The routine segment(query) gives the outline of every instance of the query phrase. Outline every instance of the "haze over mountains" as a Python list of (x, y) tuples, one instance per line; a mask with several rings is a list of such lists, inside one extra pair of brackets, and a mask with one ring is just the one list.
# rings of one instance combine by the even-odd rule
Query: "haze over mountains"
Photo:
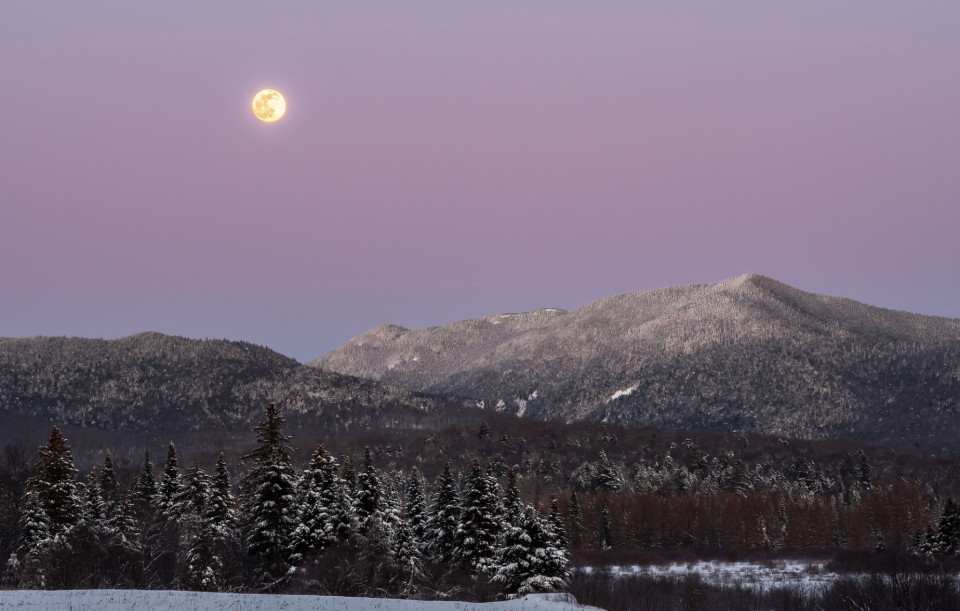
[(332, 434), (360, 427), (388, 428), (412, 425), (458, 403), (367, 380), (311, 368), (269, 349), (249, 343), (220, 340), (195, 340), (155, 333), (142, 333), (117, 340), (45, 337), (16, 339), (0, 338), (0, 408), (33, 417), (51, 419), (58, 423), (118, 431), (170, 432), (209, 429), (249, 432), (251, 426), (261, 419), (267, 403), (277, 402), (292, 425), (320, 425)]
[(662, 289), (603, 298), (572, 312), (548, 308), (520, 314), (502, 314), (414, 331), (393, 325), (379, 326), (308, 364), (329, 371), (365, 377), (430, 393), (446, 393), (469, 398), (485, 407), (537, 418), (590, 419), (629, 424), (742, 432), (752, 431), (813, 438), (836, 437), (916, 446), (933, 451), (960, 447), (960, 321), (883, 309), (842, 298), (807, 293), (762, 276), (748, 275), (714, 284)]

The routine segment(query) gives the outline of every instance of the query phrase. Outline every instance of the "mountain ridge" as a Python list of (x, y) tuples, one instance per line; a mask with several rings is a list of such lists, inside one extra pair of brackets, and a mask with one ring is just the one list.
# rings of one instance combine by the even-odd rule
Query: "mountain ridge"
[(264, 407), (272, 401), (283, 409), (287, 418), (302, 423), (324, 423), (333, 431), (377, 423), (397, 426), (458, 405), (455, 401), (355, 377), (312, 369), (268, 348), (245, 342), (222, 340), (197, 340), (151, 332), (144, 332), (114, 340), (36, 336), (31, 338), (0, 338), (0, 409), (75, 425), (112, 430), (197, 430), (201, 429), (246, 430), (261, 417)]
[(750, 274), (712, 284), (665, 288), (602, 298), (574, 310), (544, 309), (518, 314), (501, 314), (412, 331), (394, 325), (377, 327), (307, 364), (321, 369), (358, 375), (422, 391), (450, 394), (473, 400), (484, 406), (540, 418), (590, 419), (629, 424), (728, 431), (776, 433), (801, 437), (839, 436), (862, 440), (960, 449), (954, 433), (960, 430), (960, 320), (922, 315), (871, 306), (845, 298), (808, 293), (763, 276)]

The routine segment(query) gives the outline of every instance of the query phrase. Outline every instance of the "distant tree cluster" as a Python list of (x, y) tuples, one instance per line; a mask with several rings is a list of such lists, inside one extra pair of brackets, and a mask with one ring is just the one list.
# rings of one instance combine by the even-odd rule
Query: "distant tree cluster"
[(172, 442), (158, 479), (148, 451), (138, 477), (121, 487), (109, 451), (102, 466), (80, 479), (69, 447), (58, 428), (54, 428), (46, 445), (40, 448), (32, 476), (25, 480), (14, 510), (4, 514), (4, 528), (15, 543), (2, 574), (5, 586), (27, 588), (174, 588), (207, 591), (239, 590), (272, 592), (293, 591), (339, 594), (437, 596), (439, 588), (455, 591), (461, 583), (509, 597), (562, 589), (569, 578), (566, 524), (555, 501), (547, 515), (521, 499), (512, 470), (499, 479), (489, 463), (484, 466), (474, 457), (465, 471), (452, 472), (449, 460), (431, 486), (416, 467), (405, 474), (377, 470), (369, 447), (358, 470), (349, 456), (337, 459), (320, 444), (303, 470), (296, 469), (280, 411), (271, 403), (264, 421), (255, 428), (257, 447), (243, 459), (246, 466), (235, 487), (222, 453), (211, 474), (195, 463), (183, 470)]

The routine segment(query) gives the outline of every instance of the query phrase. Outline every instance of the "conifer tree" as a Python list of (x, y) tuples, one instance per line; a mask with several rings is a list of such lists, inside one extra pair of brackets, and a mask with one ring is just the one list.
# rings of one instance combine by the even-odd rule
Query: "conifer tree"
[(357, 482), (356, 474), (353, 462), (349, 455), (341, 455), (342, 473), (342, 479), (346, 486), (348, 495), (353, 499), (356, 492)]
[(261, 585), (267, 591), (275, 591), (281, 587), (287, 578), (289, 569), (288, 559), (292, 533), (296, 526), (295, 504), (297, 483), (290, 457), (289, 437), (282, 433), (283, 419), (279, 410), (271, 402), (266, 411), (266, 420), (255, 427), (257, 447), (247, 458), (252, 458), (254, 463), (241, 480), (241, 488), (243, 492), (242, 519), (246, 534), (245, 542), (248, 555), (260, 557), (261, 563), (257, 575)]
[(530, 593), (555, 591), (563, 589), (569, 576), (566, 552), (556, 547), (551, 529), (531, 505), (527, 505), (521, 513), (516, 524), (507, 525), (500, 538), (495, 562), (496, 570), (493, 579), (502, 583), (508, 598), (517, 598)]
[(408, 479), (406, 507), (406, 515), (412, 534), (418, 545), (422, 544), (426, 541), (428, 522), (426, 492), (425, 487), (426, 483), (418, 468), (414, 466)]
[(159, 492), (155, 477), (153, 465), (150, 459), (149, 449), (146, 449), (144, 463), (140, 474), (133, 487), (130, 500), (134, 513), (142, 519), (152, 514), (155, 510)]
[(119, 501), (120, 490), (110, 451), (108, 449), (105, 455), (103, 468), (100, 475), (100, 483), (104, 501), (106, 502), (108, 513), (112, 514), (113, 509)]
[(454, 557), (463, 569), (475, 574), (488, 570), (491, 566), (495, 550), (498, 532), (497, 510), (498, 500), (488, 492), (488, 483), (480, 469), (478, 460), (474, 458), (470, 463), (469, 479), (463, 497), (463, 501), (454, 541), (455, 550)]
[(503, 515), (506, 522), (512, 523), (516, 523), (523, 508), (520, 498), (520, 494), (517, 486), (516, 479), (513, 469), (508, 469), (508, 481), (503, 500), (504, 511)]
[(557, 548), (567, 550), (568, 543), (564, 521), (558, 506), (558, 502), (556, 496), (552, 496), (548, 520), (549, 524), (552, 529), (554, 536), (554, 543)]
[(960, 507), (955, 502), (952, 497), (949, 497), (943, 509), (938, 525), (937, 546), (937, 551), (942, 554), (949, 555), (954, 555), (960, 553)]
[(605, 498), (603, 501), (598, 532), (598, 536), (600, 540), (600, 549), (609, 549), (613, 546), (612, 527), (611, 519), (608, 505)]
[(86, 480), (83, 492), (83, 509), (81, 521), (87, 534), (95, 539), (97, 543), (108, 536), (109, 529), (106, 504), (103, 498), (101, 484), (94, 466)]
[(128, 552), (138, 552), (140, 545), (140, 533), (134, 513), (134, 507), (127, 494), (122, 493), (113, 516), (109, 522), (115, 545)]
[(365, 533), (370, 526), (371, 521), (383, 521), (383, 492), (382, 485), (372, 463), (372, 456), (367, 446), (364, 453), (364, 469), (357, 477), (357, 482), (355, 502), (355, 510), (361, 533)]
[(618, 466), (611, 461), (603, 450), (601, 450), (598, 461), (597, 482), (597, 489), (615, 492), (621, 491), (624, 484), (623, 477)]
[(570, 544), (575, 547), (582, 546), (583, 520), (583, 515), (579, 500), (575, 489), (571, 494), (568, 511), (569, 516)]
[(179, 490), (168, 506), (168, 514), (175, 516), (189, 516), (196, 519), (205, 518), (207, 505), (210, 495), (211, 483), (210, 478), (196, 461), (193, 466), (187, 469), (186, 474), (178, 484)]
[(443, 471), (436, 481), (436, 490), (433, 507), (428, 524), (429, 549), (434, 559), (441, 563), (448, 563), (453, 560), (455, 548), (455, 538), (459, 515), (458, 495), (455, 482), (450, 470), (449, 459), (445, 459)]
[(224, 455), (221, 451), (215, 467), (214, 475), (211, 482), (205, 517), (214, 531), (216, 538), (223, 540), (228, 540), (233, 538), (236, 526), (236, 518), (234, 510), (234, 501), (231, 491), (231, 483), (230, 476), (225, 463)]
[(397, 564), (410, 576), (406, 592), (406, 598), (410, 597), (410, 591), (414, 578), (422, 574), (422, 554), (419, 542), (416, 538), (410, 523), (406, 520), (401, 520), (395, 530), (395, 534), (392, 545), (392, 551)]
[(298, 516), (298, 524), (294, 532), (291, 547), (297, 559), (309, 553), (322, 550), (336, 541), (336, 519), (339, 487), (336, 477), (338, 466), (333, 456), (329, 454), (321, 443), (314, 453), (308, 466), (303, 475), (301, 484), (304, 488), (299, 501)]
[(65, 535), (80, 519), (81, 505), (74, 479), (77, 472), (69, 447), (58, 428), (54, 426), (47, 444), (41, 447), (36, 465), (36, 475), (31, 481), (30, 485), (36, 493), (47, 519), (50, 535), (54, 537)]
[(49, 520), (39, 496), (36, 490), (28, 488), (24, 495), (23, 506), (20, 516), (21, 542), (20, 552), (25, 565), (36, 564), (41, 560), (48, 550), (52, 542)]
[(333, 531), (339, 541), (348, 540), (358, 529), (357, 520), (352, 498), (349, 493), (349, 489), (345, 482), (338, 489), (334, 515), (334, 527)]
[(168, 452), (161, 479), (158, 495), (157, 507), (161, 515), (166, 519), (178, 519), (179, 504), (177, 500), (181, 498), (182, 486), (179, 465), (174, 444), (171, 440), (168, 447)]

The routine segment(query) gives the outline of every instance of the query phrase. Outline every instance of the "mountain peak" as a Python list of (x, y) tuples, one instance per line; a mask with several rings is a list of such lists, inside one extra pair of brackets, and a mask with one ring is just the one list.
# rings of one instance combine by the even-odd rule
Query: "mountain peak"
[(960, 420), (960, 320), (926, 316), (869, 306), (852, 300), (805, 292), (759, 274), (748, 274), (713, 284), (666, 288), (603, 298), (571, 312), (547, 308), (518, 314), (499, 314), (421, 330), (377, 331), (378, 341), (358, 346), (354, 340), (309, 363), (324, 369), (368, 377), (414, 389), (464, 396), (486, 406), (540, 418), (601, 419), (617, 423), (743, 432), (751, 431), (810, 437), (836, 436), (885, 442), (956, 443), (942, 426), (945, 418)]

